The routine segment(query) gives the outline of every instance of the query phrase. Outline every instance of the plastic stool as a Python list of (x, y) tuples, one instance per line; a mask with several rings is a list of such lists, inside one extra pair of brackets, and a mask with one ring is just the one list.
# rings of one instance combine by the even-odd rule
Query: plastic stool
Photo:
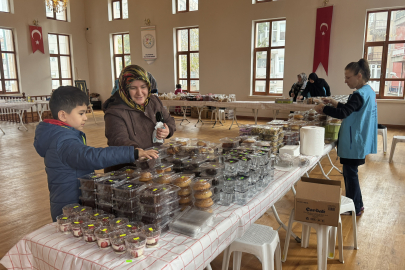
[[(341, 196), (341, 201), (340, 214), (344, 213), (349, 211), (352, 212), (352, 221), (353, 233), (354, 249), (358, 249), (357, 242), (357, 232), (356, 217), (356, 213), (354, 204), (353, 200), (347, 197), (343, 196)], [(335, 255), (336, 233), (337, 229), (341, 236), (342, 234), (342, 225), (340, 221), (338, 228), (332, 228), (331, 233), (330, 231), (329, 246), (329, 253), (328, 257), (329, 259), (333, 259)], [(343, 243), (339, 243), (339, 261), (343, 263), (344, 263), (343, 250)], [(339, 237), (339, 241), (341, 240)]]
[(383, 139), (383, 148), (384, 156), (387, 152), (387, 129), (386, 127), (384, 128), (378, 128), (378, 135), (382, 135)]
[[(323, 225), (312, 223), (303, 222), (294, 220), (294, 215), (295, 209), (292, 209), (289, 220), (287, 234), (285, 240), (284, 251), (282, 259), (282, 262), (286, 262), (289, 244), (289, 239), (291, 235), (292, 229), (292, 224), (297, 221), (303, 225), (302, 232), (302, 237), (301, 246), (305, 248), (308, 247), (309, 239), (310, 227), (314, 228), (317, 232), (317, 249), (318, 261), (317, 259), (318, 270), (327, 269), (327, 265), (329, 233), (333, 227), (331, 226)], [(343, 250), (342, 241), (342, 234), (338, 231), (339, 245)], [(339, 223), (341, 223), (340, 218), (339, 219)]]
[(242, 253), (243, 252), (249, 253), (257, 256), (262, 263), (263, 270), (274, 270), (274, 262), (277, 270), (282, 270), (281, 261), (281, 252), (278, 232), (272, 229), (271, 227), (257, 224), (252, 224), (242, 237), (232, 242), (230, 246), (225, 249), (223, 259), (222, 270), (227, 270), (229, 266), (229, 259), (232, 252), (234, 252), (233, 263), (233, 269), (238, 270), (240, 269)]
[(399, 142), (405, 142), (405, 136), (393, 136), (393, 138), (391, 148), (389, 162), (390, 164), (392, 161), (396, 145)]

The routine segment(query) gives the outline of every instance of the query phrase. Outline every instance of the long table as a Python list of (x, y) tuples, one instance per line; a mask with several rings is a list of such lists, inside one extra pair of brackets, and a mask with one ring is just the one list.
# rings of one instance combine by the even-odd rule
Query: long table
[[(13, 110), (17, 111), (20, 121), (20, 125), (18, 127), (19, 130), (22, 126), (25, 130), (28, 130), (24, 124), (23, 121), (23, 117), (24, 111), (26, 111), (33, 107), (34, 106), (38, 106), (36, 102), (16, 102), (14, 103), (0, 103), (0, 111), (1, 109), (5, 109), (9, 112)], [(5, 135), (4, 131), (3, 132)]]
[[(174, 270), (183, 269), (187, 270), (202, 269), (218, 256), (228, 245), (241, 236), (249, 227), (290, 190), (299, 179), (320, 160), (321, 156), (311, 156), (309, 165), (303, 168), (297, 167), (292, 168), (288, 171), (276, 168), (274, 181), (256, 195), (244, 206), (233, 204), (229, 206), (214, 206), (214, 221), (212, 225), (205, 228), (197, 240), (178, 233), (168, 232), (162, 235), (158, 247), (145, 250), (144, 256), (133, 260), (128, 253), (118, 255), (111, 249), (99, 249), (96, 243), (87, 243), (82, 240), (69, 235), (62, 234), (56, 231), (56, 223), (48, 224), (37, 230), (23, 237), (0, 261), (8, 269), (114, 269), (118, 270), (129, 269), (170, 269)], [(324, 156), (331, 151), (333, 145), (327, 144), (324, 149)]]
[[(198, 101), (176, 100), (161, 100), (164, 106), (170, 107), (171, 106), (178, 106), (182, 107), (183, 115), (182, 121), (188, 121), (186, 117), (186, 107), (197, 107), (199, 116), (198, 120), (195, 126), (199, 123), (203, 123), (201, 116), (201, 112), (205, 106), (215, 107), (217, 111), (217, 115), (218, 117), (219, 108), (226, 108), (234, 110), (234, 115), (230, 129), (236, 119), (235, 115), (238, 108), (251, 109), (253, 113), (255, 121), (255, 124), (257, 124), (257, 118), (259, 109), (262, 110), (269, 110), (269, 109), (274, 111), (273, 115), (277, 115), (280, 110), (298, 111), (303, 110), (308, 110), (316, 106), (312, 104), (294, 103), (275, 103), (275, 101), (242, 101), (226, 102), (204, 101)], [(213, 127), (217, 124), (217, 119), (213, 126)], [(220, 120), (219, 121), (222, 124)]]

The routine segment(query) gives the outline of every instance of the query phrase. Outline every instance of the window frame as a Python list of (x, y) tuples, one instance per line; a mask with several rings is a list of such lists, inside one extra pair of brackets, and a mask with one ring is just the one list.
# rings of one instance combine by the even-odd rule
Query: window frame
[[(113, 47), (113, 60), (114, 72), (113, 77), (114, 75), (114, 81), (118, 79), (120, 74), (119, 73), (117, 77), (116, 74), (117, 71), (116, 66), (116, 58), (121, 58), (123, 65), (122, 69), (121, 70), (126, 67), (125, 62), (125, 56), (130, 56), (131, 58), (131, 48), (129, 53), (125, 53), (124, 42), (124, 35), (128, 34), (129, 36), (129, 32), (124, 32), (126, 33), (119, 33), (113, 34), (111, 35)], [(121, 35), (122, 39), (122, 54), (116, 54), (115, 52), (115, 48), (114, 37)], [(132, 58), (131, 61), (132, 63)], [(130, 36), (129, 37), (130, 39)]]
[[(384, 87), (386, 82), (393, 81), (399, 81), (403, 82), (405, 87), (405, 76), (404, 78), (386, 78), (387, 66), (388, 55), (388, 51), (389, 45), (396, 44), (405, 44), (405, 39), (401, 40), (389, 40), (390, 35), (391, 21), (391, 16), (392, 12), (397, 11), (405, 11), (405, 8), (400, 8), (396, 9), (370, 10), (366, 14), (366, 26), (364, 40), (364, 50), (363, 54), (364, 58), (368, 61), (368, 48), (373, 47), (382, 46), (382, 53), (380, 73), (380, 78), (370, 78), (369, 82), (372, 81), (376, 81), (380, 83), (380, 87), (376, 93), (376, 99), (404, 99), (405, 95), (405, 88), (403, 90), (402, 96), (388, 96), (384, 95)], [(388, 14), (386, 27), (385, 40), (383, 41), (367, 41), (368, 28), (369, 20), (369, 14), (375, 13), (379, 13), (381, 12), (387, 12)]]
[[(280, 93), (270, 93), (270, 81), (275, 81), (279, 80), (284, 81), (284, 70), (283, 73), (283, 78), (270, 78), (271, 68), (271, 50), (284, 49), (285, 54), (285, 46), (271, 46), (273, 35), (273, 22), (280, 21), (286, 21), (286, 17), (282, 19), (272, 19), (268, 20), (254, 21), (254, 25), (253, 32), (254, 30), (253, 56), (252, 54), (253, 60), (253, 66), (252, 89), (252, 95), (269, 96), (282, 96), (284, 92)], [(257, 40), (257, 24), (261, 23), (270, 22), (269, 33), (269, 47), (262, 47), (256, 48)], [(266, 67), (266, 78), (262, 78), (258, 79), (256, 77), (256, 53), (262, 51), (267, 52)], [(265, 92), (256, 92), (256, 81), (265, 81)], [(273, 68), (278, 69), (277, 65)]]
[[(177, 28), (176, 31), (176, 60), (177, 80), (176, 78), (177, 83), (175, 84), (180, 84), (180, 81), (187, 81), (187, 90), (183, 90), (183, 92), (194, 93), (200, 93), (200, 88), (199, 91), (191, 91), (191, 80), (200, 80), (200, 77), (196, 78), (190, 78), (191, 73), (190, 54), (194, 53), (198, 53), (199, 57), (200, 55), (200, 51), (190, 51), (190, 30), (193, 29), (198, 29), (199, 31), (199, 26), (195, 27)], [(179, 51), (178, 33), (182, 30), (188, 30), (188, 46), (187, 51)], [(179, 77), (180, 73), (180, 65), (179, 56), (181, 55), (187, 55), (187, 78), (181, 78)], [(198, 44), (198, 49), (200, 48)], [(199, 39), (199, 34), (198, 37)]]
[(6, 0), (8, 7), (8, 11), (0, 11), (0, 13), (11, 13), (11, 9), (10, 0)]
[[(56, 35), (57, 37), (58, 54), (53, 54), (49, 53), (51, 59), (51, 57), (56, 57), (58, 60), (58, 68), (59, 78), (51, 78), (52, 81), (59, 81), (59, 86), (63, 86), (62, 81), (65, 80), (70, 80), (71, 82), (72, 87), (73, 85), (73, 74), (72, 69), (73, 71), (72, 63), (72, 59), (71, 53), (72, 55), (70, 36), (66, 34), (50, 33), (48, 33), (48, 38), (50, 34), (51, 35)], [(61, 64), (61, 60), (60, 57), (62, 56), (67, 56), (69, 57), (71, 78), (62, 78)], [(68, 38), (69, 54), (60, 54), (59, 36), (67, 36)], [(48, 39), (48, 47), (49, 45), (49, 38)], [(51, 89), (52, 87), (52, 82), (51, 84)]]
[[(2, 27), (1, 29), (6, 29), (11, 31), (12, 33), (12, 39), (14, 51), (3, 51), (0, 45), (0, 55), (4, 53), (13, 54), (14, 54), (14, 58), (16, 74), (16, 78), (14, 79), (5, 79), (4, 73), (4, 69), (2, 57), (0, 59), (0, 75), (1, 75), (0, 79), (1, 87), (0, 94), (4, 95), (11, 94), (21, 93), (19, 85), (18, 62), (17, 64), (17, 54), (15, 44), (14, 34), (13, 29), (8, 28), (4, 28)], [(6, 91), (5, 82), (8, 81), (16, 81), (17, 87), (18, 92), (8, 92)]]
[[(127, 18), (123, 18), (124, 13), (123, 10), (123, 0), (112, 0), (111, 3), (111, 19), (112, 21), (117, 20), (124, 20), (129, 18), (129, 10), (128, 11), (128, 16)], [(118, 2), (120, 3), (120, 18), (114, 18), (114, 3), (115, 3)], [(129, 9), (129, 0), (127, 2), (127, 8)]]
[[(63, 20), (57, 19), (56, 14), (57, 13), (54, 8), (52, 11), (53, 13), (53, 17), (48, 17), (46, 14), (46, 18), (49, 19), (58, 21), (67, 22), (68, 22), (67, 9), (67, 8), (63, 11), (65, 14), (65, 18), (67, 19)], [(45, 7), (47, 10), (47, 6), (45, 1)]]
[[(198, 10), (194, 10), (190, 11), (189, 9), (189, 5), (190, 7), (189, 2), (191, 0), (185, 0), (186, 2), (186, 10), (179, 11), (178, 8), (178, 1), (180, 0), (175, 0), (176, 9), (176, 13), (181, 13), (192, 12), (197, 11), (199, 10), (199, 6), (197, 9)], [(198, 6), (199, 4), (201, 2), (198, 2)]]
[(273, 2), (277, 0), (256, 0), (255, 4), (256, 2), (256, 4), (260, 3)]

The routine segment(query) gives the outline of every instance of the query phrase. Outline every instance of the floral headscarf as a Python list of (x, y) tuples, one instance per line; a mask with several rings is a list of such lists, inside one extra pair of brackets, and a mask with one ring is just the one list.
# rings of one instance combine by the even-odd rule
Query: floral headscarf
[(307, 77), (305, 73), (301, 73), (297, 75), (300, 76), (302, 80), (302, 84), (306, 84), (307, 82)]
[[(119, 79), (119, 93), (122, 100), (130, 107), (139, 111), (145, 112), (145, 108), (148, 104), (150, 99), (151, 93), (151, 84), (148, 78), (148, 73), (141, 67), (137, 65), (129, 65), (124, 68), (121, 72)], [(129, 89), (130, 85), (134, 80), (140, 80), (145, 81), (148, 87), (148, 95), (143, 105), (136, 104), (132, 99), (129, 93)]]

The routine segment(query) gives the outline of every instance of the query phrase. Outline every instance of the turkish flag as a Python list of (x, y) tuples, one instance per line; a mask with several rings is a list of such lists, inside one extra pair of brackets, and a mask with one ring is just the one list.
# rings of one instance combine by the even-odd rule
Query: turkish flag
[(321, 62), (327, 74), (328, 74), (328, 66), (329, 54), (330, 38), (332, 18), (333, 10), (333, 6), (326, 7), (317, 9), (316, 29), (315, 42), (314, 55), (313, 68), (313, 72), (317, 71), (316, 70)]
[(29, 27), (30, 31), (31, 41), (33, 53), (38, 50), (44, 53), (44, 49), (42, 32), (42, 28), (38, 26), (32, 26), (30, 25)]

